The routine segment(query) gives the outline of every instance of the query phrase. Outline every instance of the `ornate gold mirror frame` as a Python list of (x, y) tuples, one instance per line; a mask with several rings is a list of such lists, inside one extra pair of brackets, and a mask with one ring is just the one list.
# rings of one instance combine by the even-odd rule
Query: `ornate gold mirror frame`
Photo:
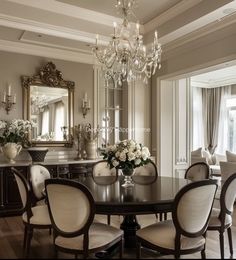
[[(60, 127), (63, 136), (61, 141), (61, 138), (55, 139), (53, 130), (47, 134), (41, 135), (40, 130), (36, 133), (30, 133), (29, 140), (33, 146), (72, 146), (73, 142), (74, 107), (74, 89), (75, 83), (72, 81), (66, 81), (62, 78), (62, 74), (56, 67), (52, 62), (49, 62), (39, 70), (38, 74), (31, 76), (23, 76), (21, 77), (23, 92), (23, 109), (24, 119), (32, 121), (37, 119), (44, 109), (42, 105), (39, 107), (39, 100), (35, 106), (35, 99), (39, 99), (43, 92), (44, 101), (46, 100), (44, 106), (49, 106), (49, 101), (53, 104), (53, 93), (55, 93), (55, 100), (59, 101), (58, 93), (62, 93), (61, 99), (66, 99), (66, 107), (65, 111), (66, 115), (60, 115), (66, 117), (65, 124)], [(38, 112), (33, 112), (35, 108), (39, 110)], [(51, 119), (49, 119), (50, 124), (51, 123)], [(42, 103), (42, 97), (40, 102)], [(50, 95), (52, 96), (50, 100)]]

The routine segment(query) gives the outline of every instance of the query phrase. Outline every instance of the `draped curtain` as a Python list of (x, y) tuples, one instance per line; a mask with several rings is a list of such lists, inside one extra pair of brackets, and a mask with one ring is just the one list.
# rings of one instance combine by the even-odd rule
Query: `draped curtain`
[(208, 149), (212, 155), (215, 151), (215, 150), (218, 145), (219, 137), (227, 138), (226, 128), (227, 123), (223, 122), (227, 119), (226, 112), (226, 97), (230, 94), (231, 90), (229, 86), (223, 86), (225, 87), (211, 88), (202, 88), (202, 95), (203, 115), (204, 137), (205, 148), (209, 148)]
[(198, 149), (200, 147), (204, 147), (204, 139), (203, 120), (203, 116), (202, 97), (202, 88), (198, 87), (193, 87), (193, 116), (193, 143), (192, 145), (194, 150)]
[(227, 99), (231, 97), (231, 85), (227, 86), (221, 87), (221, 95), (220, 114), (219, 122), (218, 139), (218, 144), (216, 149), (216, 153), (221, 154), (225, 154), (225, 151), (229, 149), (228, 140), (229, 133), (227, 132), (229, 131), (228, 126), (228, 111), (226, 103)]
[(41, 135), (49, 134), (49, 109), (46, 105), (46, 107), (44, 107), (44, 110), (42, 114), (42, 131)]
[(63, 133), (61, 127), (63, 127), (65, 125), (64, 118), (64, 105), (62, 101), (55, 103), (55, 117), (54, 126), (55, 136), (55, 140), (63, 140)]

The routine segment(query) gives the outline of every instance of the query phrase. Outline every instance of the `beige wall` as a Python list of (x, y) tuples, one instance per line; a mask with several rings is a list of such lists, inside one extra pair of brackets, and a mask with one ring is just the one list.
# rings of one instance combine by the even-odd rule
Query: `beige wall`
[[(15, 109), (11, 111), (8, 116), (3, 108), (0, 109), (0, 119), (9, 120), (15, 118), (23, 118), (22, 103), (22, 96), (21, 77), (22, 75), (31, 76), (38, 73), (38, 70), (48, 62), (51, 61), (55, 64), (58, 70), (62, 72), (64, 80), (75, 81), (74, 115), (75, 121), (74, 119), (75, 124), (88, 122), (93, 123), (93, 79), (93, 65), (84, 64), (73, 62), (41, 57), (7, 52), (0, 51), (0, 94), (4, 91), (8, 83), (12, 85), (12, 91), (16, 93), (17, 97), (17, 103)], [(91, 101), (91, 110), (88, 114), (84, 120), (81, 110), (82, 99), (85, 92), (88, 92), (88, 97)]]

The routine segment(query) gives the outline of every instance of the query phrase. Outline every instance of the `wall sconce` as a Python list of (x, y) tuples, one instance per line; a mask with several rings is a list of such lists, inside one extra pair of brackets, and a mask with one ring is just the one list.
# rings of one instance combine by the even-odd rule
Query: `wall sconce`
[(90, 100), (88, 100), (87, 94), (86, 92), (82, 101), (82, 109), (83, 117), (84, 119), (90, 109)]
[(2, 103), (2, 105), (5, 109), (7, 113), (8, 115), (9, 113), (9, 111), (14, 107), (12, 106), (16, 104), (16, 94), (12, 95), (11, 90), (11, 85), (8, 85), (6, 89), (7, 90), (3, 92)]

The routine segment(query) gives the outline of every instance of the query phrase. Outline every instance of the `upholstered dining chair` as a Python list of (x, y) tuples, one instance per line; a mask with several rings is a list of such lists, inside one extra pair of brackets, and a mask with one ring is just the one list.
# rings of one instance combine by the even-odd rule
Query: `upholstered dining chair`
[[(99, 177), (101, 177), (106, 176), (112, 178), (108, 181), (110, 182), (114, 182), (117, 178), (118, 174), (118, 170), (115, 167), (111, 169), (110, 168), (106, 160), (101, 160), (94, 164), (92, 172), (92, 176), (97, 184), (106, 184), (99, 181)], [(108, 225), (110, 225), (111, 219), (111, 215), (107, 215), (107, 221)]]
[(188, 179), (193, 181), (197, 181), (202, 180), (209, 179), (210, 173), (210, 169), (208, 164), (204, 162), (198, 162), (189, 166), (185, 173), (185, 179)]
[(224, 259), (224, 233), (227, 229), (229, 244), (230, 252), (231, 256), (233, 255), (233, 251), (232, 234), (231, 230), (232, 222), (232, 216), (234, 208), (234, 204), (236, 196), (236, 173), (232, 173), (226, 180), (223, 185), (221, 189), (220, 198), (220, 209), (213, 208), (208, 228), (209, 232), (211, 230), (218, 231), (219, 233), (220, 247), (221, 254), (221, 258)]
[(193, 182), (185, 186), (176, 194), (173, 205), (172, 220), (169, 220), (156, 223), (139, 230), (136, 232), (137, 240), (137, 258), (140, 258), (141, 250), (141, 245), (165, 254), (173, 254), (177, 258), (184, 254), (189, 254), (197, 252), (201, 252), (202, 258), (205, 258), (205, 249), (206, 239), (205, 237), (207, 228), (217, 187), (216, 180), (203, 180), (199, 181)]
[(33, 199), (37, 205), (45, 205), (45, 191), (44, 193), (45, 187), (45, 180), (51, 178), (50, 174), (47, 168), (41, 165), (32, 165), (30, 168), (30, 184), (32, 188), (33, 198)]
[[(142, 166), (135, 168), (134, 174), (133, 176), (133, 180), (135, 183), (144, 184), (145, 184), (145, 179), (139, 180), (140, 176), (153, 176), (154, 180), (158, 177), (158, 172), (156, 164), (152, 161), (149, 161), (148, 163)], [(163, 213), (159, 213), (159, 218), (161, 222), (164, 218), (166, 220), (167, 218), (167, 212)], [(158, 214), (155, 214), (156, 218), (158, 218)], [(164, 217), (163, 216), (164, 214)]]
[(32, 203), (31, 202), (31, 195), (30, 186), (28, 182), (24, 176), (16, 169), (12, 167), (11, 169), (13, 173), (16, 180), (19, 191), (23, 206), (23, 213), (22, 217), (24, 226), (25, 226), (24, 235), (24, 241), (23, 245), (24, 253), (24, 257), (28, 258), (29, 254), (30, 247), (32, 236), (33, 238), (33, 233), (34, 229), (50, 229), (51, 227), (51, 223), (49, 215), (47, 206), (45, 205), (31, 207)]
[(89, 190), (82, 184), (73, 180), (63, 179), (49, 179), (45, 181), (47, 198), (50, 217), (54, 232), (54, 242), (55, 256), (57, 256), (57, 252), (61, 251), (73, 254), (77, 257), (77, 254), (83, 254), (84, 259), (88, 257), (90, 253), (96, 253), (106, 249), (114, 245), (120, 245), (120, 257), (122, 257), (123, 248), (122, 243), (123, 231), (114, 227), (110, 226), (106, 224), (93, 222), (95, 213), (95, 205), (94, 200)]

